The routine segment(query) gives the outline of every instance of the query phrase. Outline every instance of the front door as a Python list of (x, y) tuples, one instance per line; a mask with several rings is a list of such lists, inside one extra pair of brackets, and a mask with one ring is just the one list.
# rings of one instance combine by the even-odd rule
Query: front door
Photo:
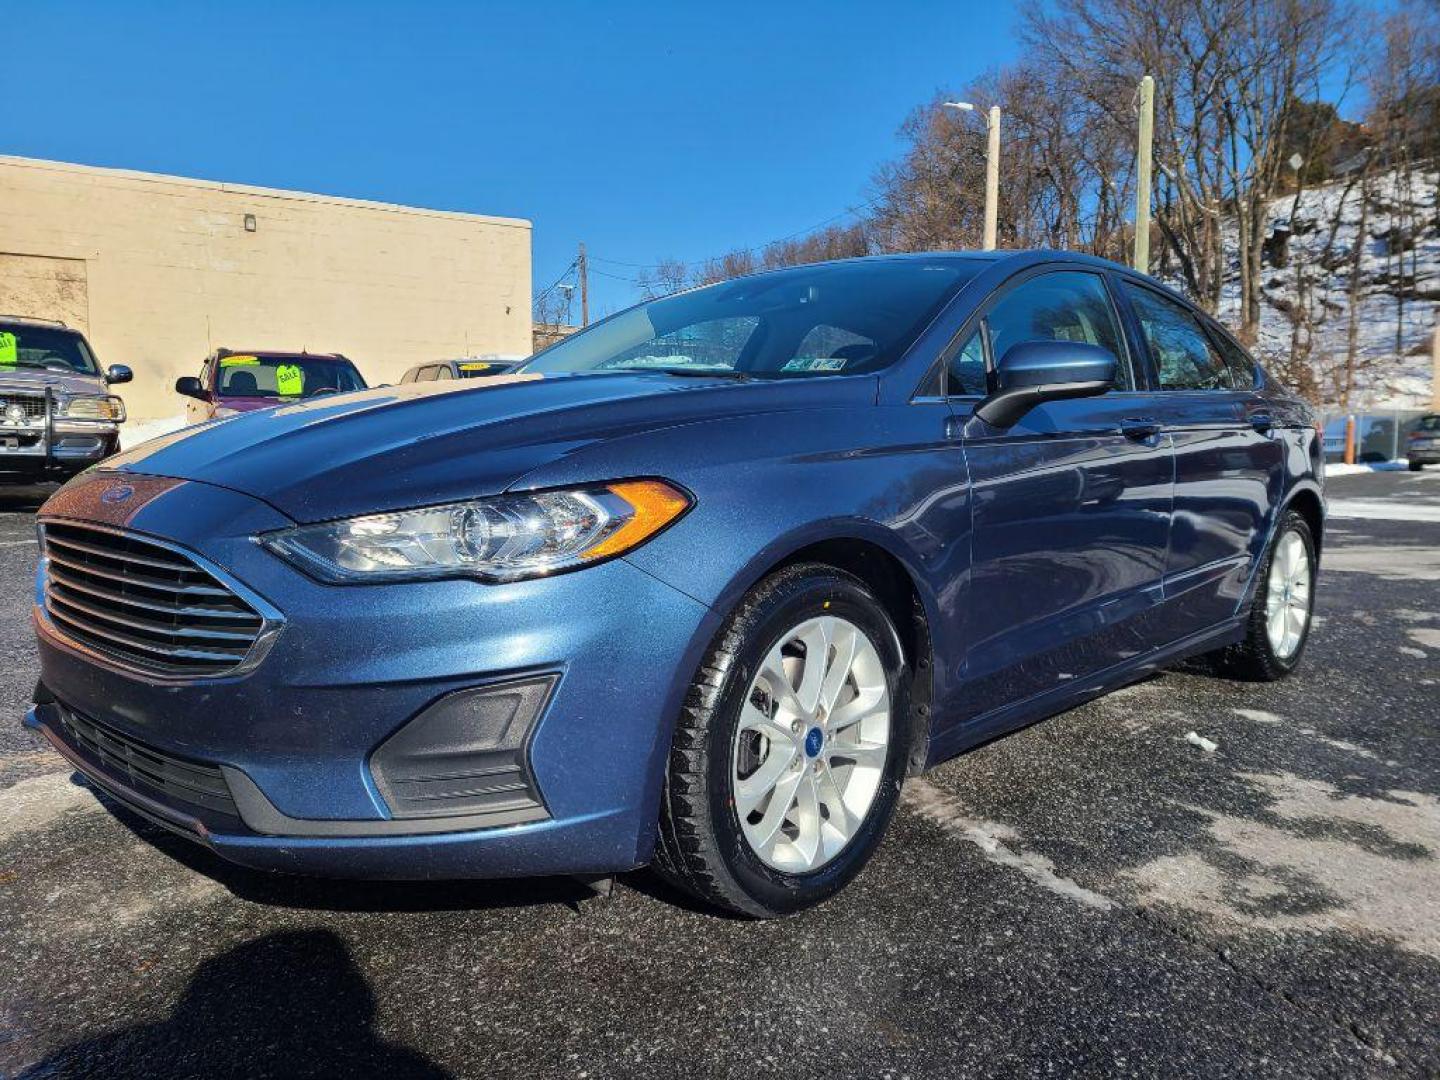
[(1169, 440), (1149, 412), (1155, 395), (1136, 388), (1135, 372), (1105, 276), (1087, 271), (1047, 271), (1020, 281), (999, 296), (980, 327), (992, 367), (1010, 346), (1032, 340), (1084, 341), (1109, 349), (1118, 359), (1115, 390), (1096, 398), (1052, 402), (1036, 407), (1011, 429), (998, 430), (973, 419), (966, 425), (965, 450), (972, 490), (972, 575), (966, 612), (967, 653), (958, 719), (974, 717), (1058, 688), (1152, 649), (1157, 643), (1155, 619), (1160, 609), (1173, 486), (1173, 461)]

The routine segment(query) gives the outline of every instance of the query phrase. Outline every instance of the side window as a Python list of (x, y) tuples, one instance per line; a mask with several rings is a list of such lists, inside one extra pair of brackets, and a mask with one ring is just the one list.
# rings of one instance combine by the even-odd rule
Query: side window
[(1125, 287), (1156, 363), (1161, 390), (1206, 390), (1229, 389), (1231, 385), (1229, 370), (1197, 318), (1184, 307), (1147, 288), (1126, 283)]
[(434, 365), (421, 368), (416, 377), (416, 381), (436, 381), (438, 369)]
[(1235, 389), (1246, 390), (1255, 388), (1256, 381), (1254, 361), (1245, 351), (1225, 334), (1216, 330), (1212, 330), (1211, 336), (1228, 370), (1231, 386)]
[(978, 328), (952, 357), (948, 367), (946, 393), (950, 396), (984, 394), (988, 392), (983, 336)]
[(441, 365), (435, 369), (435, 379), (438, 381), (453, 379), (454, 375), (448, 365)]
[(1080, 271), (1058, 271), (1045, 274), (1025, 282), (1003, 296), (987, 316), (992, 353), (998, 362), (1013, 345), (1028, 341), (1051, 340), (1082, 342), (1103, 347), (1115, 355), (1117, 362), (1115, 389), (1134, 389), (1133, 377), (1128, 364), (1118, 321), (1103, 280), (1096, 274)]

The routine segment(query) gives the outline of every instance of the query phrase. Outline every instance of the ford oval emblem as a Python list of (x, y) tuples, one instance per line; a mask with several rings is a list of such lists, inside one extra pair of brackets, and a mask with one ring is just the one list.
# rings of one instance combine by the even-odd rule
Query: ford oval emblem
[(125, 484), (119, 484), (106, 489), (100, 496), (100, 502), (110, 505), (119, 504), (131, 498), (136, 490), (132, 486)]

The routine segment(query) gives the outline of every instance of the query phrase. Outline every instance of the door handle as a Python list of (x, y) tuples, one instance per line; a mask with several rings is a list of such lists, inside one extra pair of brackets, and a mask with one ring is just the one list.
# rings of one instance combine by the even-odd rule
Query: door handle
[(1158, 435), (1161, 431), (1161, 424), (1157, 419), (1147, 417), (1137, 418), (1124, 418), (1120, 424), (1121, 433), (1126, 437), (1138, 441)]
[(1271, 414), (1267, 412), (1256, 412), (1251, 414), (1248, 419), (1251, 426), (1254, 430), (1261, 433), (1265, 433), (1271, 430), (1273, 426), (1273, 422)]

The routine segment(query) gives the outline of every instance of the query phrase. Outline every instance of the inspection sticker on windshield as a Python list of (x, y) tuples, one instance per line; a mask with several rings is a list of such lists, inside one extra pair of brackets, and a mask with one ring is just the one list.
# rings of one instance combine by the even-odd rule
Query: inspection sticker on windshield
[(224, 368), (229, 367), (258, 365), (260, 362), (257, 356), (251, 355), (232, 355), (220, 359), (220, 367)]
[(18, 341), (15, 335), (10, 332), (0, 331), (0, 366), (16, 366), (18, 362)]
[(782, 370), (787, 371), (816, 371), (825, 372), (842, 370), (846, 362), (844, 358), (815, 358), (795, 357), (785, 363)]

